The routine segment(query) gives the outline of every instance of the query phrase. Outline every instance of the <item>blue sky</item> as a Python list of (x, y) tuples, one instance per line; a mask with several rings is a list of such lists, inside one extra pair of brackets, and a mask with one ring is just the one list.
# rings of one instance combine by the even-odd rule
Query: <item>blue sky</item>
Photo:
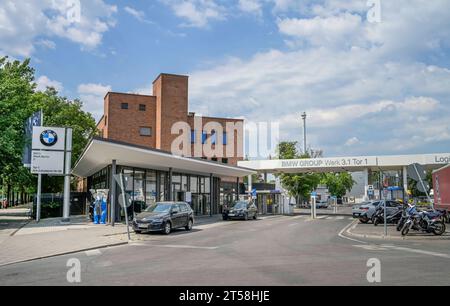
[(308, 146), (324, 150), (325, 156), (450, 152), (450, 2), (446, 0), (381, 0), (372, 2), (380, 5), (380, 22), (371, 22), (367, 17), (372, 8), (363, 0), (165, 0), (143, 1), (81, 0), (80, 20), (67, 20), (67, 13), (77, 0), (26, 0), (20, 1), (0, 0), (0, 55), (8, 55), (14, 59), (32, 58), (32, 64), (36, 69), (38, 87), (53, 86), (70, 98), (81, 98), (90, 112), (97, 118), (101, 115), (104, 95), (108, 90), (151, 94), (151, 81), (161, 72), (190, 75), (190, 110), (206, 115), (240, 117), (256, 122), (279, 121), (282, 139), (301, 140), (300, 112), (308, 111)]

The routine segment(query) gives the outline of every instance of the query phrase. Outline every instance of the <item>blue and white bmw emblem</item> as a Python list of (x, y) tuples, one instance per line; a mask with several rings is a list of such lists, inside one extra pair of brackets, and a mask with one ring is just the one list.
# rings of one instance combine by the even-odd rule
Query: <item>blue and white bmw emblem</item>
[(53, 146), (57, 143), (58, 139), (57, 133), (51, 130), (46, 130), (42, 132), (40, 136), (40, 142), (45, 146), (49, 147)]

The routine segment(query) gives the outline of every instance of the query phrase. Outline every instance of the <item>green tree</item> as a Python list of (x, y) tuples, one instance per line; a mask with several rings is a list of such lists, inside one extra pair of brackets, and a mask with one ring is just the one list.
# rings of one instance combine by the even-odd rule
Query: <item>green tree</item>
[[(22, 62), (16, 61), (10, 62), (6, 56), (0, 59), (0, 180), (3, 185), (2, 189), (9, 195), (12, 191), (22, 193), (35, 193), (36, 177), (30, 174), (29, 169), (24, 168), (22, 164), (22, 151), (26, 140), (24, 136), (24, 122), (35, 112), (42, 109), (44, 113), (44, 124), (50, 126), (73, 127), (73, 150), (72, 163), (74, 164), (80, 156), (89, 139), (96, 131), (96, 124), (92, 115), (82, 110), (83, 103), (78, 100), (72, 101), (64, 97), (60, 97), (55, 89), (49, 88), (44, 92), (35, 92), (36, 85), (34, 81), (34, 69), (30, 67), (30, 59)], [(43, 192), (59, 192), (63, 190), (63, 177), (44, 177)]]
[(29, 65), (29, 59), (23, 62), (15, 61), (9, 61), (7, 57), (2, 57), (0, 60), (0, 176), (4, 184), (7, 195), (9, 196), (16, 186), (23, 190), (28, 182), (33, 180), (31, 175), (26, 173), (22, 166), (22, 150), (25, 143), (24, 136), (24, 121), (31, 115), (34, 98), (34, 71)]
[[(301, 173), (297, 174), (283, 174), (279, 175), (283, 188), (288, 191), (289, 195), (295, 197), (298, 203), (303, 200), (308, 199), (311, 192), (316, 189), (320, 182), (320, 175), (316, 174), (308, 173)], [(311, 155), (308, 153), (302, 155), (297, 148), (298, 142), (281, 142), (278, 146), (277, 151), (279, 159), (301, 159), (310, 158)]]
[(321, 183), (327, 186), (329, 193), (333, 196), (339, 197), (343, 197), (347, 192), (351, 190), (356, 182), (355, 182), (350, 174), (346, 172), (340, 173), (327, 173), (322, 176)]
[[(82, 153), (90, 137), (96, 133), (96, 123), (91, 114), (82, 110), (83, 105), (80, 100), (70, 100), (65, 97), (60, 97), (54, 88), (49, 88), (44, 92), (39, 92), (35, 94), (35, 109), (42, 109), (44, 114), (44, 125), (48, 126), (67, 127), (72, 127), (73, 133), (72, 166), (74, 165)], [(46, 177), (44, 184), (44, 192), (60, 192), (63, 188), (63, 177)]]

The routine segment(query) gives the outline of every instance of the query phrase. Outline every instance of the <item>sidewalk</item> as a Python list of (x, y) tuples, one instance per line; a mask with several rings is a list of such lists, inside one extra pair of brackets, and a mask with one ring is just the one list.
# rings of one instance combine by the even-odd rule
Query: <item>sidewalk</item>
[(422, 233), (414, 231), (411, 231), (406, 237), (402, 237), (400, 232), (397, 231), (395, 225), (388, 225), (387, 230), (387, 236), (384, 235), (384, 225), (375, 226), (372, 224), (362, 224), (355, 220), (354, 224), (348, 229), (346, 233), (351, 236), (361, 238), (377, 239), (396, 240), (400, 239), (401, 240), (450, 240), (450, 232), (447, 231), (444, 235), (440, 236), (436, 236), (432, 234)]
[(31, 209), (29, 208), (10, 208), (6, 209), (1, 209), (0, 212), (0, 216), (10, 216), (25, 217), (29, 217), (31, 214)]
[(126, 232), (126, 225), (118, 224), (114, 227), (103, 225), (94, 225), (84, 217), (73, 217), (71, 225), (60, 225), (59, 219), (49, 219), (43, 220), (38, 224), (33, 220), (14, 233), (9, 232), (9, 235), (2, 234), (0, 242), (0, 266), (26, 261), (67, 254), (88, 250), (126, 244), (128, 243), (115, 238), (115, 236)]
[[(106, 225), (95, 225), (88, 220), (86, 216), (79, 216), (75, 217), (71, 217), (71, 225), (64, 225), (60, 223), (60, 218), (49, 219), (45, 219), (38, 223), (34, 221), (26, 220), (17, 223), (17, 216), (15, 219), (16, 223), (8, 225), (10, 227), (0, 228), (0, 266), (21, 262), (90, 250), (95, 249), (127, 244), (126, 233), (127, 232), (126, 225), (119, 223), (114, 227)], [(212, 216), (200, 216), (195, 218), (195, 226), (204, 226), (217, 223), (222, 222), (222, 215), (214, 215)]]

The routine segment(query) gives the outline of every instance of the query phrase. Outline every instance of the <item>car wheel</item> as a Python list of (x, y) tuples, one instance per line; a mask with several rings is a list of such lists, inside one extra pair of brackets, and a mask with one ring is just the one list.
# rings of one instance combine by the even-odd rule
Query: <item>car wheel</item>
[(365, 217), (360, 217), (359, 220), (361, 223), (366, 224), (369, 222), (369, 218)]
[(135, 234), (140, 234), (143, 232), (139, 230), (135, 230), (135, 232), (134, 230)]
[(172, 226), (170, 222), (166, 222), (165, 226), (164, 227), (163, 233), (166, 235), (169, 235), (170, 234), (172, 230)]
[(228, 219), (228, 217), (224, 215), (223, 217), (223, 221), (227, 221)]
[(185, 228), (187, 231), (191, 231), (193, 226), (193, 223), (191, 219), (188, 221), (188, 223)]
[(255, 214), (253, 218), (255, 220), (257, 220), (258, 217), (256, 213)]

